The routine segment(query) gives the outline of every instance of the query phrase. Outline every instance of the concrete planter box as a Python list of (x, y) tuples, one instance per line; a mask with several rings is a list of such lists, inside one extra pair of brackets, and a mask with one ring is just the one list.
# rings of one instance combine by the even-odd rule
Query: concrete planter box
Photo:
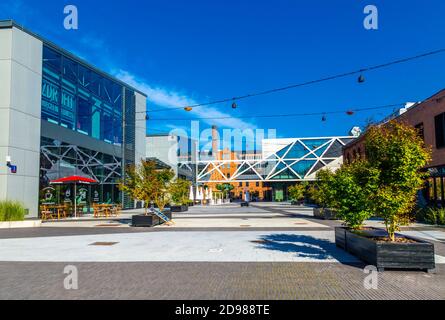
[(375, 229), (367, 230), (363, 231), (359, 234), (343, 227), (335, 227), (335, 237), (336, 245), (367, 263), (376, 267), (380, 271), (387, 269), (414, 269), (427, 271), (435, 269), (434, 244), (406, 236), (403, 237), (417, 241), (414, 243), (401, 243), (379, 242), (369, 237), (378, 237), (383, 236), (387, 233), (383, 230)]
[(187, 205), (181, 205), (177, 206), (171, 206), (170, 208), (172, 213), (173, 212), (187, 212), (189, 209)]
[(298, 206), (303, 206), (304, 204), (304, 200), (299, 201), (295, 200), (292, 200), (291, 203), (291, 205)]
[(4, 222), (0, 222), (0, 229), (8, 229), (29, 228), (40, 227), (42, 223), (42, 221), (40, 220), (26, 220), (24, 221), (16, 221)]
[[(132, 227), (151, 227), (163, 224), (166, 222), (157, 216), (158, 215), (152, 214), (145, 215), (141, 214), (143, 215), (133, 215), (132, 218)], [(163, 211), (163, 214), (167, 216), (171, 220), (172, 216), (171, 210), (167, 209)]]
[(336, 220), (336, 213), (332, 209), (326, 208), (314, 208), (314, 217), (321, 219), (328, 220)]

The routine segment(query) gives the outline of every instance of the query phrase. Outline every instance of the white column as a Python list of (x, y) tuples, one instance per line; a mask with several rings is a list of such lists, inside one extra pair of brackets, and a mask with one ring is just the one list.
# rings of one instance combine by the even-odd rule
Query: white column
[[(42, 55), (43, 45), (41, 41), (16, 28), (0, 28), (0, 200), (8, 199), (22, 202), (29, 211), (29, 217), (38, 217), (39, 185), (41, 114)], [(6, 155), (11, 157), (12, 165), (16, 165), (18, 170), (16, 174), (12, 174), (6, 164)]]
[(141, 161), (141, 159), (145, 159), (146, 155), (146, 102), (146, 97), (135, 91), (136, 101), (136, 120), (135, 127), (136, 125), (135, 132), (135, 161), (138, 165)]

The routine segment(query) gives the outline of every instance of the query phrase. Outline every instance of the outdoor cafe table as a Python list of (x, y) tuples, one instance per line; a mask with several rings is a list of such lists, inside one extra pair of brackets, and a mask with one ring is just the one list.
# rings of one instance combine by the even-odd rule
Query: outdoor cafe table
[(46, 207), (50, 210), (55, 210), (53, 211), (57, 213), (57, 217), (59, 221), (60, 219), (61, 214), (64, 214), (66, 217), (66, 211), (65, 213), (66, 207), (63, 205), (50, 205)]
[(107, 217), (111, 215), (111, 209), (112, 209), (114, 205), (112, 204), (97, 204), (96, 206), (101, 209), (103, 209), (103, 210), (105, 217)]

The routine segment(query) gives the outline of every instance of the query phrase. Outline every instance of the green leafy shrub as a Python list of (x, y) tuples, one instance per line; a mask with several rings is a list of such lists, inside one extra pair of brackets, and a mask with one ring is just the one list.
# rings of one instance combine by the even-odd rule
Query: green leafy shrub
[(14, 201), (10, 201), (6, 200), (8, 201), (0, 201), (0, 222), (11, 221), (23, 221), (25, 217), (26, 213), (26, 211), (24, 207), (21, 203)]
[(441, 208), (437, 210), (437, 224), (441, 225), (445, 225), (445, 208)]
[(335, 210), (337, 217), (345, 222), (346, 226), (353, 229), (361, 229), (365, 220), (371, 217), (374, 213), (372, 204), (369, 200), (371, 195), (375, 193), (378, 187), (377, 183), (379, 174), (378, 171), (365, 161), (357, 161), (343, 166), (333, 174), (322, 173), (329, 185), (322, 184), (322, 190), (326, 189), (328, 196), (321, 200), (329, 207)]
[(311, 200), (317, 205), (322, 208), (328, 208), (332, 203), (335, 197), (335, 191), (330, 187), (333, 182), (334, 173), (327, 169), (324, 169), (317, 172), (317, 178), (316, 182), (311, 185), (308, 190), (308, 195)]
[(420, 210), (417, 217), (418, 221), (424, 222), (428, 224), (436, 225), (445, 225), (445, 208), (440, 208), (428, 207), (430, 208), (425, 208)]
[(291, 201), (303, 201), (305, 197), (306, 193), (307, 184), (303, 183), (298, 183), (294, 185), (289, 187), (288, 189), (288, 193)]
[(432, 208), (429, 208), (425, 209), (424, 221), (429, 224), (435, 225), (437, 221), (436, 211)]
[(172, 200), (176, 205), (187, 205), (189, 202), (189, 189), (190, 191), (191, 182), (184, 179), (176, 179), (170, 184), (170, 188), (169, 188)]
[(216, 185), (216, 189), (224, 194), (222, 195), (227, 199), (229, 199), (230, 193), (234, 188), (235, 187), (231, 184), (229, 183), (222, 183), (224, 184), (220, 184)]

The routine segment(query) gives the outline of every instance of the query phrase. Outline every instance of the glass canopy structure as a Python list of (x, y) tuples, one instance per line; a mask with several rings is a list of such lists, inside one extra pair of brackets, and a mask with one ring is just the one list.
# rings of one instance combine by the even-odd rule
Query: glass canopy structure
[(316, 173), (323, 168), (337, 169), (342, 164), (343, 160), (342, 150), (344, 146), (356, 138), (348, 136), (348, 137), (297, 138), (289, 139), (267, 139), (263, 140), (262, 151), (261, 155), (253, 155), (245, 152), (228, 160), (221, 159), (199, 160), (197, 164), (197, 183), (203, 183), (215, 182), (222, 183), (259, 181), (268, 182), (305, 181), (312, 181), (316, 179)]

